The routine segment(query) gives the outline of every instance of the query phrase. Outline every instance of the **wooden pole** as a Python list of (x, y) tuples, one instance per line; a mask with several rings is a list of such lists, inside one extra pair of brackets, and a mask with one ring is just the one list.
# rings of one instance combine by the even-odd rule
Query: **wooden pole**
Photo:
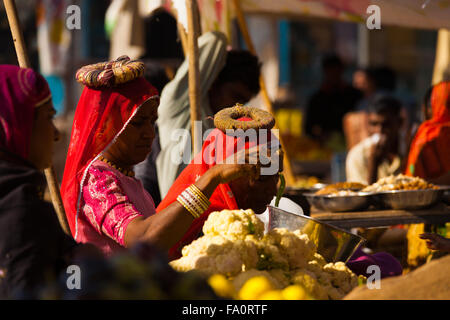
[[(236, 15), (241, 32), (248, 49), (252, 54), (257, 55), (256, 51), (249, 33), (246, 21), (240, 4), (240, 0), (233, 0), (234, 4), (235, 10)], [(284, 154), (284, 162), (283, 171), (288, 185), (291, 185), (296, 181), (292, 169), (291, 164), (286, 152)], [(273, 107), (266, 88), (263, 76), (261, 73), (260, 80), (260, 84), (262, 97), (267, 109), (267, 111), (274, 115)], [(283, 150), (286, 150), (281, 136), (278, 136), (279, 140)], [(277, 125), (275, 125), (275, 129), (277, 129)]]
[[(7, 15), (18, 59), (19, 66), (23, 68), (30, 68), (30, 63), (27, 54), (22, 32), (14, 0), (3, 0)], [(64, 208), (59, 190), (59, 186), (56, 177), (53, 166), (45, 170), (45, 174), (52, 200), (60, 225), (65, 233), (71, 236), (70, 230), (65, 213)]]
[(30, 66), (30, 62), (26, 53), (25, 45), (18, 16), (17, 11), (14, 0), (3, 0), (6, 11), (14, 44), (15, 46), (17, 56), (20, 67), (26, 68)]
[(201, 137), (197, 137), (194, 124), (195, 122), (200, 120), (200, 92), (199, 69), (199, 52), (197, 40), (199, 36), (199, 10), (196, 0), (186, 0), (187, 17), (188, 25), (188, 31), (187, 35), (188, 41), (188, 55), (187, 55), (189, 62), (189, 95), (190, 105), (191, 127), (193, 154), (194, 157), (201, 149)]
[(188, 43), (186, 31), (181, 23), (177, 22), (177, 27), (178, 31), (182, 46), (183, 52), (186, 58), (187, 54), (188, 46), (187, 41)]

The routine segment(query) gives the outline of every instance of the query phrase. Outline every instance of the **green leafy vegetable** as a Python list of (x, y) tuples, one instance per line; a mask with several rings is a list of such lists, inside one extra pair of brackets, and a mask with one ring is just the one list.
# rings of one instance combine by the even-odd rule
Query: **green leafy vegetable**
[(278, 190), (275, 202), (275, 206), (277, 207), (279, 206), (279, 202), (284, 192), (285, 188), (285, 179), (282, 173), (279, 173), (280, 179), (280, 186)]

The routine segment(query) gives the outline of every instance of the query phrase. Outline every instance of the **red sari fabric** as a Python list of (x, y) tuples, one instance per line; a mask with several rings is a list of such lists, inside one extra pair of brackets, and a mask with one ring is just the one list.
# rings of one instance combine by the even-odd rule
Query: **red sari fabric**
[[(182, 192), (212, 167), (218, 163), (222, 162), (228, 157), (244, 149), (255, 147), (257, 143), (253, 141), (243, 141), (242, 137), (237, 138), (233, 136), (227, 135), (218, 129), (214, 129), (208, 136), (202, 147), (201, 151), (181, 173), (169, 190), (167, 195), (156, 209), (158, 213), (173, 203)], [(184, 246), (189, 244), (198, 237), (201, 233), (203, 225), (211, 212), (224, 210), (225, 209), (234, 210), (239, 208), (231, 188), (228, 184), (220, 184), (213, 193), (209, 200), (211, 204), (207, 210), (199, 218), (195, 219), (189, 229), (184, 235), (180, 241), (170, 249), (169, 254), (170, 259), (178, 259), (181, 255), (181, 250)], [(270, 135), (267, 140), (276, 139), (273, 135)], [(241, 118), (240, 121), (248, 121), (248, 118)]]
[(431, 119), (421, 124), (411, 145), (406, 168), (406, 174), (412, 176), (417, 176), (426, 179), (436, 178), (450, 171), (450, 154), (447, 149), (450, 147), (450, 81), (442, 82), (435, 86), (432, 92), (431, 99), (432, 113), (433, 115)]
[(22, 68), (12, 65), (0, 65), (0, 147), (25, 159), (28, 157), (34, 117), (34, 108), (39, 106), (45, 103), (51, 99), (51, 94), (46, 80), (38, 73), (28, 68)]
[(82, 188), (88, 170), (91, 165), (114, 141), (123, 130), (142, 104), (151, 98), (157, 104), (159, 104), (158, 91), (142, 77), (129, 82), (112, 88), (97, 89), (85, 87), (83, 91), (76, 110), (61, 189), (61, 193), (70, 228), (73, 236), (77, 241), (78, 231), (78, 222)]

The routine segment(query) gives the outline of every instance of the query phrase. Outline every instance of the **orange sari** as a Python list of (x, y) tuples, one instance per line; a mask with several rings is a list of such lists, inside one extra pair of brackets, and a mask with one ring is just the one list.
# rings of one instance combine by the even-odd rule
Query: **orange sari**
[[(411, 176), (417, 176), (426, 180), (439, 177), (450, 171), (450, 153), (447, 151), (450, 146), (450, 81), (440, 83), (434, 87), (431, 96), (432, 118), (421, 125), (418, 130), (411, 145), (406, 168), (405, 174)], [(407, 260), (410, 267), (416, 267), (432, 258), (432, 251), (428, 249), (424, 241), (419, 238), (419, 234), (425, 232), (425, 224), (413, 224), (408, 227), (407, 239), (408, 243), (408, 256)]]
[(431, 102), (433, 117), (429, 120), (424, 122), (419, 128), (411, 145), (406, 168), (406, 175), (420, 177), (426, 180), (439, 177), (450, 171), (450, 154), (447, 149), (450, 147), (450, 81), (446, 81), (440, 83), (433, 88), (431, 98)]

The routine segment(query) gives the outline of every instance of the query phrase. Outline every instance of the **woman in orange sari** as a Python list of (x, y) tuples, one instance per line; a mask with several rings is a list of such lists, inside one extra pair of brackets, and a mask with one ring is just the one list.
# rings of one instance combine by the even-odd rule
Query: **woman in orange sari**
[(406, 168), (406, 174), (412, 176), (417, 176), (427, 180), (432, 181), (442, 177), (450, 172), (450, 154), (446, 150), (450, 144), (450, 81), (445, 81), (438, 84), (432, 89), (431, 100), (432, 117), (420, 126), (415, 136), (411, 145)]
[[(412, 141), (406, 167), (406, 174), (410, 176), (417, 176), (435, 184), (450, 184), (450, 154), (447, 149), (450, 145), (450, 81), (443, 81), (433, 87), (431, 94), (430, 102), (432, 114), (430, 119), (422, 123)], [(408, 265), (415, 267), (432, 257), (432, 253), (427, 247), (425, 241), (419, 239), (419, 235), (426, 231), (424, 224), (409, 225), (407, 237), (408, 243)], [(446, 233), (441, 235), (448, 237), (450, 234), (450, 229), (447, 224)]]

